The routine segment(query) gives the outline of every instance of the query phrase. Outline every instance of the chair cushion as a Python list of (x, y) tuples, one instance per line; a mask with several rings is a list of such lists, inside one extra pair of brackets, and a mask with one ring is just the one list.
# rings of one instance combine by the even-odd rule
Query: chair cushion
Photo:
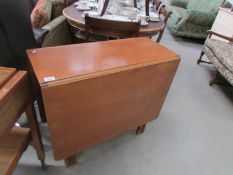
[(209, 27), (209, 30), (213, 24), (216, 17), (216, 14), (211, 12), (206, 12), (198, 10), (189, 10), (188, 12), (189, 16), (187, 20), (187, 22), (197, 24), (197, 25)]
[(183, 8), (175, 6), (167, 6), (169, 12), (170, 10), (172, 13), (171, 17), (170, 17), (174, 24), (177, 25), (187, 14), (187, 10)]
[(207, 47), (212, 51), (215, 56), (227, 69), (233, 73), (233, 44), (231, 43), (226, 42), (214, 39), (208, 39), (205, 44), (205, 47)]
[(50, 20), (51, 18), (52, 8), (52, 4), (51, 0), (38, 0), (38, 1), (31, 14), (31, 17), (32, 27), (36, 28), (40, 28), (47, 24)]
[(224, 0), (189, 0), (187, 7), (188, 10), (198, 10), (202, 11), (209, 12), (217, 13), (220, 6), (222, 5), (223, 1)]
[(207, 56), (210, 61), (213, 65), (221, 74), (232, 86), (233, 84), (233, 73), (224, 66), (220, 60), (216, 57), (212, 51), (212, 50), (205, 46), (204, 45), (203, 50)]

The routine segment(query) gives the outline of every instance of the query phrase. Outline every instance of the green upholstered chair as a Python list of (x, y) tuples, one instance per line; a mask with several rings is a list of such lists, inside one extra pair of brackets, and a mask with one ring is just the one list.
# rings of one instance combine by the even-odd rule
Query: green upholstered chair
[(186, 37), (193, 38), (205, 39), (207, 36), (207, 31), (210, 30), (218, 12), (219, 7), (223, 5), (225, 2), (225, 0), (170, 0), (170, 4), (168, 6), (167, 4), (167, 9), (172, 12), (172, 14), (168, 21), (168, 26), (172, 33), (177, 36), (182, 36)]

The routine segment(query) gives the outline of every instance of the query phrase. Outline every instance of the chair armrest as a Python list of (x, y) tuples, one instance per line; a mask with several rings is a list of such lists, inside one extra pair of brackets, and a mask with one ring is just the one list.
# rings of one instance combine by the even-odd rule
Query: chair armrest
[(48, 32), (45, 37), (42, 44), (42, 47), (56, 46), (59, 45), (71, 44), (71, 40), (70, 33), (68, 28), (68, 24), (65, 17), (62, 15), (54, 19), (50, 22), (41, 28), (47, 30)]
[(187, 5), (189, 0), (170, 0), (170, 5), (172, 5), (184, 8), (186, 9)]
[(233, 42), (233, 38), (225, 36), (215, 32), (211, 31), (207, 31), (208, 36), (209, 38), (213, 35), (214, 35), (227, 40), (231, 42)]
[(34, 37), (38, 45), (39, 44), (41, 47), (44, 38), (45, 36), (49, 31), (45, 29), (35, 28), (33, 28)]
[(204, 26), (211, 27), (216, 17), (216, 14), (212, 12), (208, 12), (197, 10), (189, 10), (188, 13), (188, 17), (187, 22), (193, 23), (199, 25)]
[(66, 22), (66, 18), (62, 15), (59, 16), (51, 21), (47, 24), (42, 27), (42, 29), (48, 30), (50, 33), (52, 31), (61, 25), (61, 24)]

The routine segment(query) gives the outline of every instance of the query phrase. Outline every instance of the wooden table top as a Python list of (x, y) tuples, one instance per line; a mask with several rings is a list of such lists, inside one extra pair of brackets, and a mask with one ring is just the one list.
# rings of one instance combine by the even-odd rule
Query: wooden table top
[[(63, 15), (67, 18), (69, 23), (73, 26), (79, 29), (84, 30), (85, 30), (85, 20), (83, 17), (83, 11), (77, 10), (74, 5), (73, 5), (66, 7), (63, 11)], [(148, 25), (146, 26), (141, 26), (140, 30), (139, 35), (144, 36), (152, 36), (156, 34), (162, 30), (165, 26), (164, 22), (163, 21), (155, 22), (150, 21)]]
[(12, 68), (10, 68), (0, 67), (0, 89), (12, 76), (16, 73), (16, 69)]
[(177, 54), (158, 44), (146, 37), (136, 38), (99, 42), (79, 44), (62, 46), (45, 48), (35, 49), (27, 51), (31, 65), (39, 83), (47, 85), (44, 79), (46, 77), (53, 77), (57, 80), (61, 80), (66, 81), (67, 78), (75, 77), (81, 79), (87, 76), (95, 76), (96, 73), (101, 74), (105, 74), (126, 69), (129, 69), (130, 66), (136, 67), (142, 64), (148, 64), (164, 62), (171, 61), (178, 58)]

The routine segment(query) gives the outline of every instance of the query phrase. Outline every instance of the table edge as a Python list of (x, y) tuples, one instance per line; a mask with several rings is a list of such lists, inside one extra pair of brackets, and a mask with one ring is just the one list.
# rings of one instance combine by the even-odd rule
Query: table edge
[(149, 66), (157, 64), (162, 64), (170, 62), (175, 61), (179, 63), (180, 61), (181, 60), (179, 55), (175, 55), (174, 57), (170, 57), (166, 59), (162, 60), (155, 60), (137, 64), (132, 65), (128, 66), (115, 68), (107, 70), (104, 70), (96, 72), (80, 75), (59, 79), (55, 80), (55, 81), (39, 83), (42, 89), (59, 85), (63, 85), (72, 82), (77, 81), (81, 81), (86, 79), (95, 78), (101, 76), (109, 75), (110, 74), (117, 73), (134, 69), (143, 68), (141, 67)]

